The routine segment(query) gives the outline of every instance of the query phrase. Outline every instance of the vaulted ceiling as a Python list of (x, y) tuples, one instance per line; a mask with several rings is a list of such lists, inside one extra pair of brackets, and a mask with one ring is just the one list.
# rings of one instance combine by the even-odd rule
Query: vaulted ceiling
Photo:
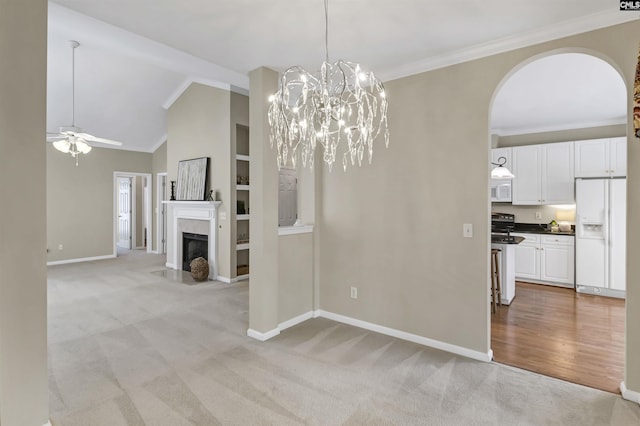
[[(47, 130), (52, 131), (71, 122), (71, 49), (67, 40), (77, 40), (82, 45), (76, 50), (75, 95), (76, 125), (97, 136), (123, 141), (123, 149), (153, 152), (166, 138), (166, 108), (190, 82), (195, 81), (248, 93), (248, 72), (260, 66), (281, 70), (296, 63), (315, 70), (324, 58), (324, 8), (322, 0), (188, 0), (59, 0), (49, 3), (49, 29)], [(453, 2), (416, 0), (329, 0), (329, 55), (332, 60), (340, 58), (356, 62), (373, 71), (384, 81), (560, 37), (637, 19), (636, 14), (618, 11), (618, 3), (607, 0), (560, 1), (554, 0), (461, 0)], [(619, 105), (617, 111), (600, 111), (600, 118), (620, 117)]]

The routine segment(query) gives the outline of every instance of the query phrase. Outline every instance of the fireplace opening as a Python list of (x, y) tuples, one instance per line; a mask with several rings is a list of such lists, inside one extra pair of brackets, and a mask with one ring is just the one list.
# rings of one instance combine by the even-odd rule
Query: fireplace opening
[(189, 233), (183, 233), (183, 271), (191, 272), (190, 262), (197, 257), (202, 257), (208, 260), (208, 235)]

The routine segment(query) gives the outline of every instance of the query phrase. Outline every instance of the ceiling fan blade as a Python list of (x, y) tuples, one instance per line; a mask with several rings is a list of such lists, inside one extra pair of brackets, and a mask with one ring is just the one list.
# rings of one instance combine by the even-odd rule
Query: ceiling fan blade
[(120, 146), (122, 145), (122, 142), (112, 140), (103, 138), (96, 137), (92, 135), (85, 133), (78, 133), (77, 136), (87, 141), (96, 142), (113, 145)]
[(51, 134), (46, 137), (47, 141), (53, 141), (58, 140), (65, 139), (69, 136), (57, 134)]

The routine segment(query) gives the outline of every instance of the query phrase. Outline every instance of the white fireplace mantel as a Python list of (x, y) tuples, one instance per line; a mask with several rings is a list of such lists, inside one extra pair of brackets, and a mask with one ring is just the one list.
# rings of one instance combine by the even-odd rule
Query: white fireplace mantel
[(208, 222), (208, 250), (209, 278), (214, 280), (217, 279), (218, 268), (217, 263), (217, 214), (219, 206), (223, 203), (219, 201), (162, 201), (168, 206), (167, 225), (167, 259), (166, 266), (171, 269), (182, 270), (182, 262), (179, 258), (181, 251), (180, 245), (182, 240), (178, 224), (178, 219), (186, 219), (204, 221)]

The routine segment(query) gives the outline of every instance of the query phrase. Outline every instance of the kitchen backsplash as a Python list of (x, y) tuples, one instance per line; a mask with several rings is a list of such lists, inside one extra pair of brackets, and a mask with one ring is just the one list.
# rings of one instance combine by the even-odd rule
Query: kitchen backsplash
[[(557, 207), (545, 205), (531, 205), (533, 206), (519, 205), (515, 206), (509, 203), (492, 203), (492, 212), (509, 213), (515, 215), (515, 221), (519, 223), (534, 223), (547, 224), (553, 220), (556, 220), (556, 215)], [(540, 212), (541, 219), (536, 219), (536, 212)]]

